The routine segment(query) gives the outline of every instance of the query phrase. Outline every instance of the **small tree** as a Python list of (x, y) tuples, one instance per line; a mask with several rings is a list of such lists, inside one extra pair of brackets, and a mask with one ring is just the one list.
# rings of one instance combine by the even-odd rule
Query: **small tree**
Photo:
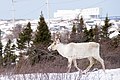
[[(29, 49), (30, 45), (30, 42), (32, 37), (32, 33), (31, 24), (29, 21), (26, 27), (25, 25), (25, 27), (21, 33), (19, 34), (19, 38), (17, 40), (18, 47), (19, 49), (23, 49), (27, 47), (28, 47)], [(27, 43), (27, 46), (26, 45)]]
[(30, 42), (32, 38), (32, 34), (30, 33), (32, 33), (31, 24), (29, 21), (28, 23), (24, 30), (23, 31), (25, 42), (26, 42), (28, 47), (30, 47)]
[(89, 41), (94, 41), (94, 30), (91, 26), (91, 29), (89, 31)]
[(35, 37), (33, 41), (32, 53), (29, 55), (29, 59), (32, 64), (38, 63), (40, 60), (44, 60), (49, 58), (49, 54), (48, 56), (47, 52), (48, 54), (47, 50), (47, 46), (50, 41), (51, 43), (51, 34), (45, 21), (42, 12), (40, 16), (40, 21), (38, 23), (37, 29), (35, 35)]
[(4, 56), (3, 60), (4, 66), (9, 66), (16, 62), (17, 55), (14, 54), (15, 45), (13, 45), (11, 44), (11, 40), (9, 39), (5, 47), (4, 52)]
[(41, 12), (40, 18), (40, 22), (38, 22), (38, 24), (35, 36), (34, 43), (36, 44), (40, 44), (38, 43), (43, 44), (48, 44), (51, 40), (51, 34), (45, 21), (42, 13)]
[(95, 42), (99, 42), (99, 37), (100, 33), (99, 35), (100, 31), (98, 27), (98, 25), (95, 25), (95, 27), (93, 31), (94, 36), (94, 40)]
[(81, 15), (80, 22), (78, 25), (77, 31), (78, 33), (82, 33), (82, 32), (84, 28), (84, 21), (82, 16)]
[(76, 33), (76, 29), (77, 30), (74, 22), (72, 29), (72, 33)]
[(102, 29), (101, 33), (101, 37), (104, 38), (109, 38), (109, 35), (108, 30), (111, 25), (112, 24), (108, 22), (111, 21), (107, 18), (109, 17), (106, 17), (104, 23), (106, 24), (104, 25), (103, 25), (101, 29)]
[(1, 40), (1, 29), (0, 32), (0, 66), (4, 65), (3, 64), (3, 62), (2, 59), (3, 61), (2, 52), (3, 46)]
[(85, 39), (82, 41), (87, 42), (89, 41), (89, 30), (87, 30), (86, 26), (84, 29), (84, 33), (83, 31), (84, 35), (83, 39)]
[(83, 35), (84, 26), (85, 27), (83, 18), (82, 15), (78, 23), (77, 22), (78, 26), (77, 24), (77, 29), (76, 38), (77, 36), (76, 41), (77, 42), (83, 42), (84, 38), (83, 40), (84, 33)]
[[(20, 38), (18, 39), (17, 40), (17, 45), (18, 47), (17, 48), (21, 50), (25, 48), (26, 48), (25, 45), (25, 44)], [(23, 36), (21, 35), (20, 33), (19, 37)]]
[(70, 35), (70, 42), (76, 42), (76, 30), (77, 30), (74, 22), (72, 29), (72, 31)]
[(3, 64), (2, 61), (3, 63), (2, 58), (3, 60), (2, 53), (2, 46), (3, 48), (2, 43), (0, 40), (0, 66), (4, 65)]

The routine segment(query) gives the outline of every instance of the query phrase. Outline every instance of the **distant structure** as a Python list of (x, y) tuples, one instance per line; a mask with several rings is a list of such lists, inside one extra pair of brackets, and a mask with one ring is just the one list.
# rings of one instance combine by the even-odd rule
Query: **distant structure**
[(96, 7), (97, 8), (90, 8), (82, 9), (68, 10), (56, 10), (58, 11), (54, 13), (54, 18), (60, 18), (64, 20), (71, 20), (72, 18), (72, 20), (82, 16), (84, 19), (88, 19), (93, 18), (97, 19), (100, 18), (100, 8)]
[(15, 2), (16, 1), (12, 0), (12, 6), (13, 18), (13, 27), (15, 27)]

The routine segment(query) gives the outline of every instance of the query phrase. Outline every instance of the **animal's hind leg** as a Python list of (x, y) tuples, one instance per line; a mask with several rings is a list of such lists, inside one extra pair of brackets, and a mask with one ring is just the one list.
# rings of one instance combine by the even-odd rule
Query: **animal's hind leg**
[(73, 59), (73, 63), (76, 69), (81, 72), (81, 68), (80, 70), (77, 65), (76, 59)]
[(93, 59), (94, 58), (90, 57), (88, 59), (90, 62), (89, 66), (83, 71), (83, 73), (87, 73), (93, 65), (94, 63)]
[(72, 59), (68, 59), (68, 69), (67, 73), (69, 73), (71, 68), (72, 63)]
[(101, 57), (94, 57), (95, 59), (101, 63), (104, 73), (105, 72), (105, 68), (104, 61)]

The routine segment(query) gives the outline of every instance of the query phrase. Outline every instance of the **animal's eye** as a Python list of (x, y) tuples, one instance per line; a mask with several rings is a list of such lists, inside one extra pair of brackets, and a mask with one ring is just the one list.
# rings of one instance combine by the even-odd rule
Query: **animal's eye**
[(56, 42), (53, 44), (56, 45)]

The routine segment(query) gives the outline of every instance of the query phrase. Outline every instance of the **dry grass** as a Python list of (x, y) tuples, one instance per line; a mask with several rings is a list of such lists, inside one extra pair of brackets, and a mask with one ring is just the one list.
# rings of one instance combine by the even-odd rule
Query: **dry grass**
[[(49, 73), (47, 72), (52, 73), (65, 73), (67, 70), (67, 59), (62, 57), (63, 56), (59, 56), (54, 60), (43, 60), (36, 64), (32, 66), (30, 65), (29, 60), (27, 60), (21, 59), (21, 60), (18, 65), (14, 66), (16, 67), (5, 68), (1, 67), (3, 68), (0, 68), (0, 73), (3, 74), (8, 73), (6, 72), (11, 72), (17, 74), (21, 74), (36, 73)], [(109, 41), (105, 42), (103, 42), (105, 41), (101, 42), (101, 55), (102, 57), (105, 61), (105, 65), (107, 69), (117, 68), (120, 67), (120, 46), (116, 47), (118, 48), (113, 48), (110, 46), (110, 42)], [(78, 67), (83, 70), (89, 65), (89, 63), (87, 59), (83, 59), (81, 60), (77, 60), (78, 64)], [(100, 63), (99, 63), (95, 61), (95, 63), (93, 67), (92, 66), (92, 70), (94, 68), (102, 68)], [(77, 71), (73, 66), (72, 64), (72, 67), (71, 72), (73, 72)]]

